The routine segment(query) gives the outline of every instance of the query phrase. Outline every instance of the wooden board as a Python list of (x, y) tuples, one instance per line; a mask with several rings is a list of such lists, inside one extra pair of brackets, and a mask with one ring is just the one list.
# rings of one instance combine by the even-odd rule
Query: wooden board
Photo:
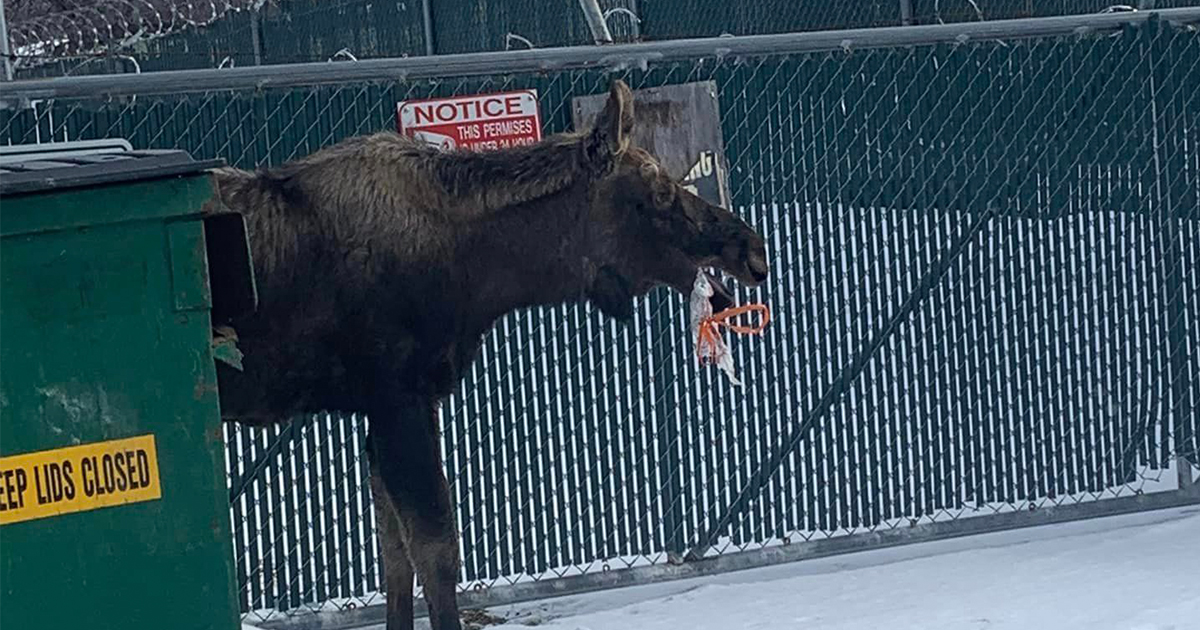
[[(729, 208), (728, 170), (724, 150), (716, 86), (713, 80), (634, 90), (636, 124), (633, 142), (656, 155), (673, 178), (682, 180), (692, 191), (711, 203)], [(573, 123), (576, 129), (589, 128), (609, 96), (604, 93), (573, 98), (572, 111)]]

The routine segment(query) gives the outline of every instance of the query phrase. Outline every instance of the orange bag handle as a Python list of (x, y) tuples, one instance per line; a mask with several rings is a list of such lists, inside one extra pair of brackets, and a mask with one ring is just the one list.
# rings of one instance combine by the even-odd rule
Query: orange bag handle
[[(729, 308), (703, 319), (698, 326), (698, 336), (697, 345), (698, 359), (703, 363), (708, 355), (703, 351), (707, 348), (715, 348), (720, 337), (718, 327), (723, 327), (739, 334), (761, 334), (770, 321), (770, 310), (765, 304), (749, 304), (741, 306)], [(761, 319), (757, 325), (746, 326), (730, 323), (732, 319), (750, 312), (761, 312)]]

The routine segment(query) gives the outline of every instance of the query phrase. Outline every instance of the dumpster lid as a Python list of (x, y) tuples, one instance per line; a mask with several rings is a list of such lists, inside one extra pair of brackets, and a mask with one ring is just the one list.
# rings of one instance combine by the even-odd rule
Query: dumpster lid
[(153, 179), (196, 173), (225, 164), (223, 160), (195, 160), (184, 150), (130, 150), (127, 141), (115, 139), (107, 141), (64, 142), (0, 147), (0, 194), (4, 195)]

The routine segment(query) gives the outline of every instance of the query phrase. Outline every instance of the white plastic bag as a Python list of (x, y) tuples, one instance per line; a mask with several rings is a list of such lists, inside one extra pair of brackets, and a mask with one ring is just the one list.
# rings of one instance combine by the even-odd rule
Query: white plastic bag
[(726, 373), (731, 382), (736, 386), (742, 386), (742, 382), (735, 375), (732, 355), (719, 330), (713, 326), (709, 335), (701, 336), (701, 326), (704, 321), (713, 315), (710, 299), (714, 290), (704, 270), (699, 270), (695, 280), (690, 300), (690, 331), (701, 364), (715, 364)]

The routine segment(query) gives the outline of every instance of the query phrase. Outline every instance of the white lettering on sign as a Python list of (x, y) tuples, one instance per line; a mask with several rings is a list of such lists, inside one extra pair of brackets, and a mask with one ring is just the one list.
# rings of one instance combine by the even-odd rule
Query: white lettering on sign
[(533, 144), (541, 140), (541, 125), (536, 90), (524, 90), (511, 92), (438, 99), (426, 99), (398, 102), (397, 107), (397, 127), (399, 132), (425, 141), (446, 150), (458, 149), (477, 150), (495, 149)]

